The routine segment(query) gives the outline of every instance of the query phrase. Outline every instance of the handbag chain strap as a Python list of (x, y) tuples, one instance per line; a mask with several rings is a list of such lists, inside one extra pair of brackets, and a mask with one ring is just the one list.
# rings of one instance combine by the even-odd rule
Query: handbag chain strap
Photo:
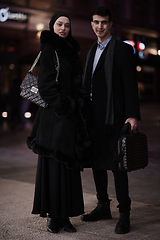
[[(58, 55), (56, 51), (57, 50), (53, 50), (55, 51), (57, 66), (56, 67), (57, 73), (56, 78), (56, 82), (58, 85), (58, 78), (59, 74), (60, 66)], [(31, 74), (38, 61), (41, 55), (42, 51), (40, 51), (35, 60), (29, 71)]]
[(29, 71), (31, 74), (38, 61), (40, 57), (41, 53), (41, 51), (40, 51), (35, 60)]
[(57, 50), (54, 50), (55, 52), (57, 64), (56, 68), (57, 72), (56, 78), (56, 82), (58, 85), (58, 78), (59, 74), (60, 66), (58, 55), (56, 51)]

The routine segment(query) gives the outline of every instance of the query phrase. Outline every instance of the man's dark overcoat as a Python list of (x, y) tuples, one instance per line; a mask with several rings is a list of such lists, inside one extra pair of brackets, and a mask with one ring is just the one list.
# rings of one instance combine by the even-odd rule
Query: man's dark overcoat
[[(97, 41), (91, 48), (86, 56), (85, 61), (86, 62), (84, 76), (84, 84), (87, 94), (89, 105), (92, 113), (91, 117), (91, 121), (95, 140), (95, 144), (93, 154), (93, 169), (97, 170), (108, 169), (117, 169), (116, 156), (117, 143), (120, 132), (125, 121), (128, 117), (140, 119), (139, 105), (138, 96), (138, 90), (136, 78), (136, 71), (134, 57), (133, 52), (133, 48), (129, 45), (116, 39), (113, 34), (111, 41), (115, 40), (114, 48), (112, 53), (113, 61), (112, 68), (108, 69), (107, 68), (110, 64), (110, 60), (107, 53), (110, 47), (110, 43), (107, 45), (102, 54), (92, 77), (92, 69), (94, 58), (95, 53), (97, 46)], [(113, 113), (107, 106), (107, 101), (109, 101), (108, 95), (112, 96), (113, 108)], [(107, 124), (106, 119), (107, 113), (109, 117), (112, 113), (113, 120), (114, 118), (113, 124)], [(110, 76), (112, 73), (111, 86), (109, 86), (106, 76)], [(92, 101), (89, 100), (90, 96), (91, 88), (91, 80), (92, 82)], [(108, 88), (110, 88), (113, 94), (111, 95), (107, 93)]]

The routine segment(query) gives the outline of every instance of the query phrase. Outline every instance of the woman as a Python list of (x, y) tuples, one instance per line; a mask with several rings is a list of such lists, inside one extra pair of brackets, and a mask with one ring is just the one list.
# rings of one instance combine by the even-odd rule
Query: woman
[[(48, 214), (47, 223), (47, 230), (53, 233), (57, 233), (63, 227), (65, 231), (72, 232), (76, 231), (75, 227), (70, 223), (69, 217), (77, 216), (84, 213), (84, 207), (80, 171), (78, 162), (83, 154), (83, 149), (90, 145), (86, 131), (85, 126), (81, 112), (84, 100), (83, 101), (84, 94), (81, 85), (82, 81), (81, 77), (82, 73), (81, 62), (78, 56), (79, 46), (76, 40), (72, 37), (71, 30), (71, 24), (70, 19), (65, 13), (58, 13), (53, 16), (49, 24), (50, 30), (46, 30), (41, 33), (41, 51), (40, 70), (38, 79), (39, 91), (41, 96), (48, 104), (48, 108), (39, 108), (34, 124), (31, 135), (27, 140), (28, 146), (35, 152), (39, 154), (36, 179), (34, 203), (32, 213), (35, 214), (40, 214), (41, 217), (46, 217)], [(57, 52), (60, 66), (59, 70), (58, 83), (56, 82), (57, 66), (55, 51)]]

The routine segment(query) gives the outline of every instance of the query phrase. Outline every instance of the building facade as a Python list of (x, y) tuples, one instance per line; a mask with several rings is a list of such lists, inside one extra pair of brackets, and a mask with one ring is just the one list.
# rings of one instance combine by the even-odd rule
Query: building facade
[[(96, 38), (91, 28), (90, 23), (92, 11), (99, 6), (106, 6), (111, 10), (113, 18), (113, 32), (117, 38), (123, 41), (132, 41), (134, 48), (137, 67), (137, 76), (139, 88), (140, 99), (143, 101), (160, 101), (160, 69), (159, 71), (160, 57), (158, 54), (158, 50), (160, 50), (160, 26), (159, 21), (160, 1), (154, 0), (67, 0), (1, 0), (0, 5), (0, 91), (1, 111), (4, 111), (6, 107), (6, 100), (15, 79), (18, 79), (20, 84), (26, 74), (39, 51), (40, 47), (39, 37), (41, 31), (48, 28), (48, 24), (53, 14), (60, 11), (68, 13), (72, 21), (72, 31), (73, 35), (81, 45), (80, 56), (83, 61), (86, 50), (92, 45)], [(38, 72), (38, 66), (36, 71)]]

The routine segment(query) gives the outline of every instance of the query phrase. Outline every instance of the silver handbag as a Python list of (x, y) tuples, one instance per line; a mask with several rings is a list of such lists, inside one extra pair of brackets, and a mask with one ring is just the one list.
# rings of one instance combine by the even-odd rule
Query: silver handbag
[[(20, 86), (21, 90), (20, 96), (44, 108), (46, 108), (48, 105), (49, 104), (45, 102), (41, 97), (39, 93), (38, 84), (38, 77), (32, 74), (32, 72), (38, 61), (40, 57), (41, 53), (41, 51), (40, 51), (33, 64), (31, 68), (26, 75)], [(59, 70), (60, 66), (58, 56), (56, 51), (54, 50), (55, 51), (56, 59), (56, 65), (57, 63), (56, 69), (57, 71), (56, 80), (57, 85), (58, 83)]]

